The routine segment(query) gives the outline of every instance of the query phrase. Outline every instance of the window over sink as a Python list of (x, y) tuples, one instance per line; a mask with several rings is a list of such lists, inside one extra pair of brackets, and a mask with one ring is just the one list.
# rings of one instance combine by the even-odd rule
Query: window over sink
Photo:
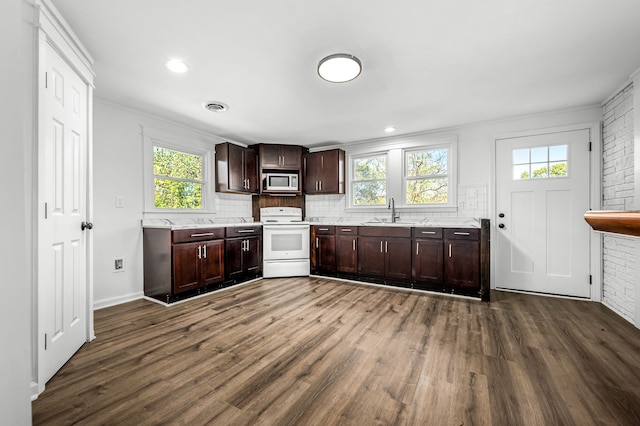
[(354, 211), (373, 211), (386, 209), (392, 197), (397, 209), (408, 211), (417, 210), (435, 210), (454, 211), (457, 206), (456, 192), (457, 184), (456, 177), (457, 135), (433, 138), (423, 135), (414, 135), (358, 145), (349, 150), (349, 168), (348, 172), (349, 186), (348, 209)]
[(204, 156), (175, 150), (155, 145), (153, 149), (154, 191), (154, 207), (158, 209), (203, 209), (204, 168)]

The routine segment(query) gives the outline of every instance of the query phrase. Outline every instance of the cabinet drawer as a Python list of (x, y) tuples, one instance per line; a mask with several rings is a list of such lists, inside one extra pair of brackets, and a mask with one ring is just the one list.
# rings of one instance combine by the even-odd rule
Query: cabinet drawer
[(445, 230), (445, 238), (448, 239), (471, 240), (479, 240), (480, 236), (480, 229), (474, 228), (449, 228)]
[(410, 227), (378, 226), (362, 226), (359, 231), (359, 235), (364, 236), (387, 237), (393, 237), (410, 238), (412, 232)]
[(246, 237), (256, 235), (262, 235), (262, 226), (238, 226), (234, 227), (226, 227), (226, 238), (242, 237)]
[(314, 228), (315, 226), (316, 235), (334, 235), (335, 233), (335, 226), (325, 226), (315, 225)]
[(172, 239), (173, 243), (180, 243), (201, 241), (224, 238), (225, 234), (225, 228), (221, 227), (215, 228), (200, 228), (177, 230), (172, 231)]
[(443, 235), (443, 231), (442, 228), (426, 227), (418, 227), (413, 229), (413, 238), (438, 239), (442, 239)]
[(358, 227), (356, 226), (335, 226), (336, 234), (349, 235), (358, 235)]

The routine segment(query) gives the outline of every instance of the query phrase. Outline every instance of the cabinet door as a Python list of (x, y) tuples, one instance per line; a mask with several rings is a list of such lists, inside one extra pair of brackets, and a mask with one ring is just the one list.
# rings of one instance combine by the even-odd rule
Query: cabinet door
[(262, 238), (248, 238), (245, 243), (248, 248), (244, 253), (244, 263), (243, 268), (247, 273), (252, 274), (258, 273), (261, 269), (262, 263)]
[(245, 184), (245, 173), (244, 154), (245, 148), (232, 144), (228, 144), (228, 172), (229, 190), (242, 192), (246, 191)]
[(338, 272), (349, 273), (354, 274), (358, 273), (358, 240), (356, 236), (336, 236), (336, 268)]
[(384, 242), (382, 238), (372, 237), (359, 237), (358, 240), (359, 245), (358, 250), (358, 272), (363, 275), (375, 277), (384, 277), (385, 259), (384, 246)]
[(344, 157), (344, 151), (339, 149), (335, 149), (319, 153), (322, 154), (322, 174), (320, 178), (321, 184), (321, 192), (328, 194), (345, 194), (344, 183), (345, 166)]
[(200, 260), (198, 256), (198, 249), (203, 243), (190, 243), (173, 245), (173, 290), (175, 294), (196, 288), (200, 286), (199, 277), (199, 264)]
[(263, 169), (276, 169), (280, 168), (281, 164), (281, 157), (279, 145), (260, 145), (260, 164)]
[(243, 252), (243, 240), (239, 239), (230, 239), (225, 241), (225, 273), (227, 279), (235, 279), (242, 276), (244, 272), (243, 269), (243, 258), (242, 260)]
[(443, 255), (444, 245), (442, 239), (417, 239), (413, 241), (413, 255), (412, 278), (415, 280), (417, 288), (429, 287), (429, 285), (442, 285), (444, 269), (443, 262)]
[(225, 260), (224, 253), (224, 240), (215, 240), (203, 243), (202, 258), (199, 263), (200, 267), (200, 274), (202, 286), (221, 282), (224, 280), (224, 264)]
[(316, 238), (317, 246), (316, 251), (317, 255), (316, 268), (321, 271), (334, 272), (335, 270), (335, 237), (332, 235), (318, 235)]
[(469, 290), (479, 288), (480, 278), (480, 241), (456, 240), (445, 240), (445, 249), (446, 253), (445, 262), (445, 281), (453, 290), (458, 289)]
[(295, 145), (280, 145), (281, 149), (281, 168), (291, 170), (301, 170), (302, 162), (302, 147)]
[(247, 191), (254, 193), (259, 193), (260, 183), (258, 177), (258, 170), (257, 153), (252, 149), (247, 148), (244, 152), (244, 177), (248, 183)]
[(395, 238), (388, 238), (384, 241), (385, 249), (385, 277), (390, 279), (407, 280), (411, 278), (411, 239)]
[(319, 183), (322, 178), (322, 163), (321, 165), (322, 156), (318, 153), (313, 153), (305, 156), (304, 161), (304, 192), (308, 194), (315, 194), (319, 192)]

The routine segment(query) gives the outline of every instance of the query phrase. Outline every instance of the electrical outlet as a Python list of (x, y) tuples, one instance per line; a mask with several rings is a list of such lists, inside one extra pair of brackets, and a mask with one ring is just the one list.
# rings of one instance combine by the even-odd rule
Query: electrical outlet
[(125, 261), (124, 257), (118, 257), (113, 259), (113, 272), (123, 272), (125, 269)]

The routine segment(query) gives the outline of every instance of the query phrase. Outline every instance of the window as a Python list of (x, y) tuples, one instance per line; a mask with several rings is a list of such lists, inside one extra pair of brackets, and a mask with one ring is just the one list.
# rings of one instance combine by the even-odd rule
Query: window
[(361, 211), (380, 212), (388, 207), (391, 197), (395, 200), (396, 209), (412, 212), (429, 210), (446, 211), (456, 211), (457, 207), (456, 189), (457, 139), (456, 135), (446, 135), (427, 139), (424, 135), (417, 135), (388, 140), (368, 142), (356, 147), (349, 155), (348, 180), (348, 210)]
[(158, 209), (203, 209), (203, 189), (204, 185), (203, 172), (204, 156), (174, 150), (158, 146), (153, 146), (154, 200), (154, 206)]
[(354, 206), (369, 206), (386, 205), (387, 199), (387, 154), (380, 154), (378, 155), (357, 157), (353, 158), (353, 173), (351, 185)]
[(559, 145), (555, 146), (547, 146), (518, 149), (513, 150), (512, 160), (513, 168), (513, 180), (548, 178), (552, 178), (568, 176), (567, 168), (568, 164), (568, 145)]
[(428, 204), (444, 204), (448, 203), (449, 190), (448, 167), (448, 150), (445, 146), (433, 149), (424, 149), (408, 151), (405, 152), (405, 199), (407, 205)]

